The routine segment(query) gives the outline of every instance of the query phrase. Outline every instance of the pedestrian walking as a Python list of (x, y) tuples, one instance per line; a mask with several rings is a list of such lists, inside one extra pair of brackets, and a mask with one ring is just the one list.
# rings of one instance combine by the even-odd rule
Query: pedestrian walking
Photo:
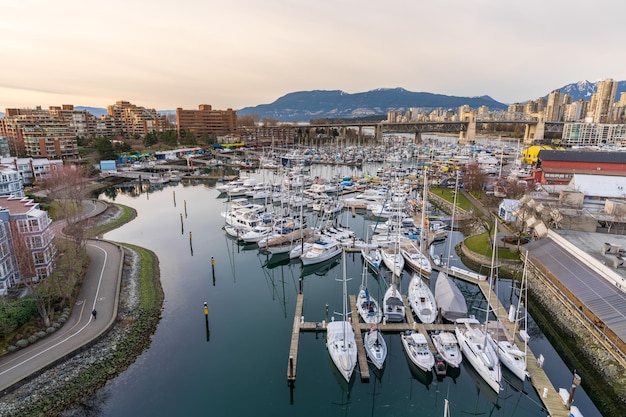
[(94, 319), (95, 321), (96, 319), (97, 313), (96, 309), (93, 309), (92, 314), (92, 315)]

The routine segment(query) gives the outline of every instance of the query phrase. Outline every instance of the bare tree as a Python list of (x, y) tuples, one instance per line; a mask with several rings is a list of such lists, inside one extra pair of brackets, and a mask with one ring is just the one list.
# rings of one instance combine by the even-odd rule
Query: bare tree
[(38, 286), (38, 279), (32, 252), (28, 246), (25, 236), (20, 232), (17, 220), (13, 220), (9, 222), (11, 232), (13, 250), (15, 255), (17, 270), (19, 274), (21, 281), (29, 290), (37, 307), (39, 313), (46, 327), (50, 325), (50, 314), (52, 310), (53, 299), (45, 289)]
[(257, 114), (251, 114), (247, 115), (237, 116), (237, 125), (240, 127), (255, 127), (259, 121), (261, 117)]
[(481, 191), (484, 187), (487, 182), (488, 175), (480, 166), (475, 160), (471, 160), (466, 166), (464, 170), (463, 181), (463, 185), (466, 190), (471, 191)]
[(271, 127), (278, 126), (278, 122), (279, 122), (277, 119), (268, 117), (264, 117), (266, 118), (263, 118), (262, 123), (264, 127)]
[(56, 201), (59, 205), (60, 213), (61, 217), (67, 221), (68, 226), (67, 231), (76, 235), (76, 239), (82, 238), (82, 231), (79, 230), (78, 222), (80, 213), (82, 212), (82, 200), (87, 197), (89, 185), (89, 181), (87, 172), (83, 167), (72, 165), (65, 165), (61, 168), (50, 172), (40, 183), (41, 188), (45, 190), (49, 198)]

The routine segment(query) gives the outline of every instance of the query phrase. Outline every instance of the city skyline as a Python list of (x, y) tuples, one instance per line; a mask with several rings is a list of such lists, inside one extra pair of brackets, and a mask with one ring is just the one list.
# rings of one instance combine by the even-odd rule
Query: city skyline
[[(451, 0), (421, 4), (406, 0), (387, 3), (345, 0), (327, 3), (237, 0), (215, 3), (187, 0), (172, 3), (161, 0), (126, 2), (112, 0), (99, 8), (73, 0), (51, 2), (28, 0), (0, 5), (0, 24), (5, 40), (0, 47), (4, 59), (0, 71), (0, 109), (71, 104), (82, 106), (105, 107), (122, 99), (153, 109), (195, 108), (204, 103), (219, 109), (235, 109), (269, 103), (290, 92), (313, 90), (342, 90), (351, 94), (379, 88), (401, 87), (411, 91), (469, 97), (487, 95), (500, 102), (511, 103), (535, 99), (567, 84), (584, 80), (626, 79), (626, 66), (620, 52), (620, 17), (626, 6), (615, 0), (601, 0), (590, 9), (588, 2), (559, 0), (547, 3), (534, 0), (516, 4), (503, 4), (497, 1), (459, 2)], [(607, 12), (594, 17), (593, 10)]]

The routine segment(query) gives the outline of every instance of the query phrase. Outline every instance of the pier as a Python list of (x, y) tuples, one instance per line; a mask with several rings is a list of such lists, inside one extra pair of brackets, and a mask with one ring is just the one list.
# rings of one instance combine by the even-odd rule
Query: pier
[[(519, 343), (524, 343), (518, 333), (514, 333), (514, 324), (508, 320), (508, 312), (500, 302), (484, 276), (458, 268), (449, 268), (447, 274), (474, 284), (478, 286), (488, 302), (497, 319), (487, 323), (487, 328), (500, 336)], [(548, 414), (553, 417), (569, 417), (569, 412), (555, 387), (548, 378), (532, 351), (528, 347), (527, 352), (527, 370), (530, 376), (530, 382), (539, 396)], [(287, 372), (287, 378), (290, 383), (295, 382), (298, 351), (299, 335), (302, 331), (326, 332), (325, 322), (305, 322), (302, 314), (304, 295), (300, 293), (297, 298)], [(381, 322), (376, 326), (379, 331), (386, 333), (399, 333), (409, 330), (416, 330), (427, 336), (431, 332), (446, 330), (454, 332), (455, 324), (424, 324), (416, 322), (405, 295), (403, 297), (406, 313), (405, 322), (395, 323), (389, 323)], [(354, 330), (357, 346), (357, 358), (362, 382), (369, 383), (370, 376), (367, 358), (364, 347), (362, 332), (367, 331), (372, 325), (361, 321), (357, 309), (355, 296), (350, 294), (349, 299), (352, 318), (351, 322)], [(436, 352), (431, 339), (427, 337), (430, 351)], [(441, 271), (441, 267), (433, 266), (433, 270)]]

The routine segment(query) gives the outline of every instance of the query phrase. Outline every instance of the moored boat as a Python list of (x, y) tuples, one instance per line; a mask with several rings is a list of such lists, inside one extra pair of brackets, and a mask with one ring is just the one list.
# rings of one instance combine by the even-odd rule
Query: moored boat
[(478, 374), (487, 384), (496, 393), (500, 391), (501, 370), (498, 356), (493, 346), (489, 341), (490, 337), (480, 326), (479, 322), (476, 319), (470, 318), (456, 320), (455, 335), (463, 355)]
[(364, 347), (367, 356), (375, 367), (380, 370), (383, 369), (388, 349), (384, 338), (381, 332), (374, 328), (371, 328), (364, 336)]
[(374, 248), (366, 247), (361, 249), (361, 253), (364, 260), (368, 267), (371, 269), (378, 275), (382, 261), (382, 257), (379, 248)]
[(443, 318), (452, 322), (460, 318), (467, 317), (468, 310), (466, 301), (463, 295), (452, 279), (443, 271), (438, 273), (435, 285), (435, 300)]
[(409, 283), (407, 296), (410, 307), (422, 323), (430, 324), (435, 321), (437, 314), (437, 307), (434, 295), (418, 273), (413, 273), (412, 277)]
[(405, 320), (405, 306), (402, 297), (395, 284), (392, 283), (387, 289), (384, 296), (383, 301), (383, 315), (386, 322), (401, 322)]
[(342, 321), (331, 321), (327, 326), (327, 339), (326, 344), (330, 356), (337, 369), (346, 381), (350, 381), (357, 362), (357, 348), (354, 330), (350, 321), (348, 321), (347, 292), (347, 278), (345, 252), (342, 259), (343, 267), (343, 277), (342, 282), (343, 286), (342, 297)]
[(459, 367), (462, 361), (462, 355), (456, 338), (453, 333), (446, 331), (441, 331), (436, 333), (431, 334), (431, 338), (436, 349), (446, 363), (450, 366), (457, 368)]
[(422, 370), (426, 372), (431, 372), (435, 363), (433, 353), (428, 349), (428, 344), (425, 335), (414, 330), (409, 330), (401, 333), (401, 340), (406, 353), (413, 363)]
[(303, 266), (311, 265), (323, 262), (335, 257), (341, 254), (343, 250), (340, 244), (335, 240), (329, 238), (322, 240), (316, 240), (311, 248), (300, 256)]

